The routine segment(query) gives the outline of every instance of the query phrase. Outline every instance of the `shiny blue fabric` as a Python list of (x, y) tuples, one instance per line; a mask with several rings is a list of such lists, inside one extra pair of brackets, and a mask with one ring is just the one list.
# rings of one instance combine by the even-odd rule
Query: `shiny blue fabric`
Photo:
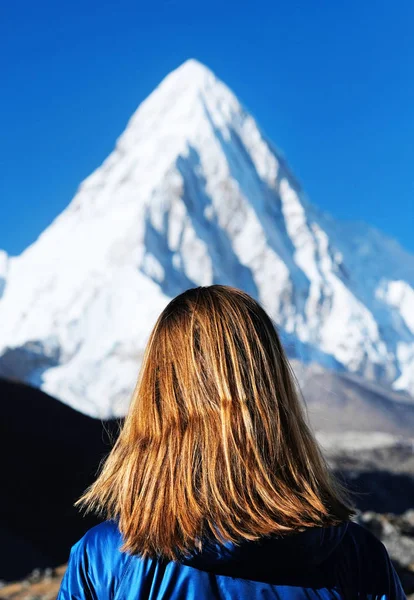
[(115, 522), (108, 521), (90, 530), (72, 549), (68, 566), (57, 600), (211, 600), (270, 599), (293, 600), (305, 599), (400, 600), (406, 597), (383, 544), (365, 529), (352, 522), (329, 528), (313, 528), (290, 536), (265, 538), (259, 542), (247, 542), (238, 546), (211, 544), (205, 546), (202, 552), (178, 562), (144, 559), (121, 552), (122, 538)]

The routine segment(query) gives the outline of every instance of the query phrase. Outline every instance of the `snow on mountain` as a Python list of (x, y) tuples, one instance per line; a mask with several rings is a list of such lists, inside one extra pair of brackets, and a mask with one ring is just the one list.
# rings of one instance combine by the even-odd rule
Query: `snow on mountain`
[(8, 256), (5, 251), (1, 250), (0, 251), (0, 300), (3, 295), (5, 289), (6, 283), (7, 274), (8, 266), (9, 261)]
[(86, 413), (100, 417), (124, 414), (149, 332), (168, 299), (188, 287), (216, 282), (241, 287), (259, 299), (280, 327), (292, 353), (337, 369), (346, 369), (414, 394), (414, 326), (411, 309), (414, 292), (414, 257), (379, 232), (365, 225), (338, 222), (309, 203), (284, 159), (231, 92), (209, 69), (192, 59), (171, 73), (136, 111), (107, 160), (83, 182), (70, 204), (28, 249), (8, 261), (7, 285), (0, 301), (0, 375), (29, 382)]

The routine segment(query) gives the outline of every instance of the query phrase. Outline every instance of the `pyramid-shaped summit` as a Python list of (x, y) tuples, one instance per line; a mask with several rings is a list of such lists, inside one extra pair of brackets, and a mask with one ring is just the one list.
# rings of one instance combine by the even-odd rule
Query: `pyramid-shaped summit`
[(172, 101), (175, 105), (175, 100), (179, 98), (180, 103), (185, 103), (185, 99), (192, 102), (197, 96), (200, 101), (203, 96), (211, 96), (221, 100), (225, 104), (239, 104), (237, 99), (233, 93), (207, 66), (195, 59), (188, 59), (164, 78), (164, 79), (152, 94), (148, 97), (147, 102), (153, 103), (158, 96), (162, 101), (167, 103)]
[(37, 386), (86, 413), (103, 417), (125, 413), (148, 335), (156, 317), (172, 296), (189, 287), (217, 282), (242, 288), (260, 300), (290, 341), (290, 350), (332, 368), (347, 369), (411, 393), (414, 389), (414, 329), (409, 308), (414, 298), (414, 259), (393, 242), (371, 228), (337, 222), (306, 202), (288, 166), (235, 96), (208, 68), (191, 59), (172, 72), (139, 107), (107, 160), (83, 182), (67, 208), (21, 256), (7, 260), (7, 275), (0, 303), (0, 375), (24, 381)]
[(207, 66), (195, 59), (188, 59), (182, 64), (167, 75), (164, 79), (141, 106), (137, 112), (140, 112), (146, 104), (159, 105), (164, 104), (164, 107), (159, 106), (161, 114), (167, 108), (170, 103), (176, 104), (177, 98), (182, 104), (187, 97), (187, 101), (194, 101), (195, 97), (205, 94), (210, 94), (222, 97), (223, 102), (233, 102), (237, 100), (229, 88), (223, 84)]
[(169, 74), (163, 81), (159, 87), (169, 85), (177, 87), (183, 84), (188, 87), (193, 86), (202, 89), (210, 83), (219, 81), (218, 80), (215, 75), (207, 66), (196, 59), (192, 58), (188, 59)]

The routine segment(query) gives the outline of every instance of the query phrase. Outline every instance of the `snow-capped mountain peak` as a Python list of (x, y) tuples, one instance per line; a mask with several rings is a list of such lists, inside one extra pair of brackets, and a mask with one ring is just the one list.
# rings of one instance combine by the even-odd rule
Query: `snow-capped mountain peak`
[(84, 181), (69, 206), (21, 256), (7, 260), (7, 284), (0, 302), (0, 374), (28, 381), (85, 412), (102, 417), (125, 412), (147, 337), (156, 317), (170, 297), (189, 287), (217, 282), (239, 286), (259, 299), (280, 327), (292, 353), (338, 369), (361, 373), (413, 393), (414, 333), (407, 307), (414, 289), (414, 258), (376, 231), (338, 222), (309, 204), (283, 158), (235, 96), (208, 68), (191, 59), (170, 74), (135, 112), (108, 159)]
[(215, 75), (209, 68), (195, 59), (188, 59), (182, 64), (168, 75), (141, 106), (141, 110), (148, 104), (159, 102), (164, 105), (171, 103), (176, 103), (177, 98), (182, 104), (184, 98), (191, 99), (192, 95), (197, 94), (202, 94), (207, 95), (210, 93), (214, 95), (218, 95), (222, 94), (224, 98), (234, 96), (231, 92)]

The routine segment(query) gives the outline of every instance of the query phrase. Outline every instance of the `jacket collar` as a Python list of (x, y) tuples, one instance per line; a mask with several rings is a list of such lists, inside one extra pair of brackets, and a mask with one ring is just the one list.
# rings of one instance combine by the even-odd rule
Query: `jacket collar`
[(283, 536), (269, 536), (254, 542), (247, 541), (237, 545), (230, 543), (222, 545), (210, 542), (205, 544), (201, 552), (197, 552), (181, 561), (184, 564), (202, 570), (247, 579), (267, 580), (278, 572), (297, 571), (314, 571), (325, 564), (341, 542), (347, 530), (348, 521), (337, 526), (308, 528), (304, 531)]

